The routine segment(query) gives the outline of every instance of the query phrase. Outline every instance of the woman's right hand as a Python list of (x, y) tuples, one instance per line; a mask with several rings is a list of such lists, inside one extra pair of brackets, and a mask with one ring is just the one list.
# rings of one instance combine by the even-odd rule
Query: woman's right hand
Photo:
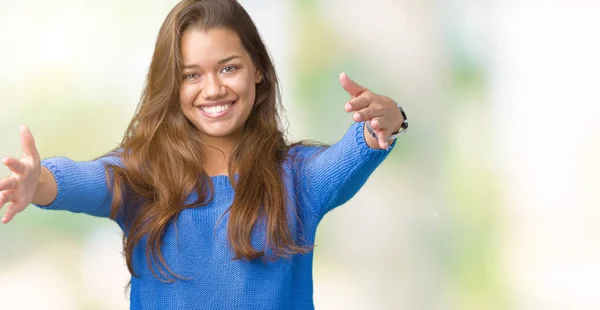
[(8, 167), (12, 173), (9, 177), (0, 179), (0, 209), (8, 202), (8, 207), (1, 221), (4, 224), (10, 222), (16, 214), (24, 210), (33, 200), (40, 178), (41, 169), (39, 153), (35, 145), (34, 137), (27, 126), (23, 125), (20, 128), (20, 135), (23, 152), (22, 157), (19, 159), (12, 157), (7, 157), (2, 159), (2, 163)]

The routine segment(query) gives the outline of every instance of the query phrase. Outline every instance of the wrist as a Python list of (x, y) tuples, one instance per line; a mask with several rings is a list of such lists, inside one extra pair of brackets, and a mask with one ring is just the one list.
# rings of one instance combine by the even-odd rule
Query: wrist
[(366, 144), (372, 149), (381, 149), (380, 145), (379, 147), (379, 142), (376, 136), (373, 136), (371, 132), (368, 129), (368, 127), (367, 122), (363, 122), (363, 133)]
[(47, 206), (53, 203), (57, 196), (58, 192), (57, 184), (54, 176), (50, 170), (45, 167), (41, 167), (39, 179), (34, 195), (32, 199), (32, 203), (42, 206)]

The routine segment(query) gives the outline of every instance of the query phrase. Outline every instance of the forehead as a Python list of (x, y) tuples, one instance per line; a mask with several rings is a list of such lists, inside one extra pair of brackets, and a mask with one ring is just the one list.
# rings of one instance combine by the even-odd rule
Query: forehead
[(181, 43), (181, 52), (185, 64), (191, 63), (198, 64), (208, 64), (215, 63), (222, 59), (236, 54), (245, 58), (248, 56), (237, 34), (233, 31), (227, 28), (213, 28), (209, 29), (191, 28), (184, 32)]

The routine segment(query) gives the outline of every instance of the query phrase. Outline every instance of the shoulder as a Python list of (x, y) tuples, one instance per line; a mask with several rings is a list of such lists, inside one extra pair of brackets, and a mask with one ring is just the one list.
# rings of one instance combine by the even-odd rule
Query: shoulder
[(310, 162), (330, 146), (322, 144), (312, 141), (302, 141), (297, 143), (290, 145), (285, 155), (285, 158), (283, 164), (284, 170), (291, 172), (295, 174), (303, 170), (303, 167), (310, 163)]
[(287, 153), (287, 157), (290, 159), (303, 161), (327, 149), (330, 146), (310, 141), (301, 141), (290, 146)]
[(120, 148), (118, 148), (100, 156), (95, 159), (95, 161), (99, 162), (106, 166), (106, 165), (113, 166), (118, 166), (122, 168), (124, 167), (124, 162), (123, 158), (124, 154), (124, 149)]

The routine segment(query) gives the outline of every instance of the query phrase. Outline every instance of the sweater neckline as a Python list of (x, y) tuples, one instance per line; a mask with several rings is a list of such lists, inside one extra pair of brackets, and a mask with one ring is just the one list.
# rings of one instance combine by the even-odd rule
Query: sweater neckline
[[(230, 185), (229, 178), (229, 176), (227, 175), (215, 175), (210, 177), (215, 187), (220, 186), (226, 186)], [(235, 173), (234, 178), (237, 181), (239, 179), (239, 175)]]

